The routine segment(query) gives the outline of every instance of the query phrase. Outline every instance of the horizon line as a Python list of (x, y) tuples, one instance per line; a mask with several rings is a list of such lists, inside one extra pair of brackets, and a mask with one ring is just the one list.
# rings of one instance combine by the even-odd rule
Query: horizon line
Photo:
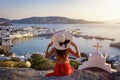
[(81, 20), (91, 21), (100, 22), (106, 22), (104, 23), (109, 22), (107, 23), (111, 22), (109, 23), (114, 22), (119, 20), (120, 23), (120, 19), (108, 20), (91, 20), (83, 18), (79, 18), (79, 19), (78, 18), (74, 18), (63, 16), (27, 16), (29, 17), (17, 18), (12, 18), (4, 17), (0, 17), (1, 18), (3, 18), (11, 20), (19, 20), (27, 18), (38, 17), (63, 17), (71, 19), (79, 20)]

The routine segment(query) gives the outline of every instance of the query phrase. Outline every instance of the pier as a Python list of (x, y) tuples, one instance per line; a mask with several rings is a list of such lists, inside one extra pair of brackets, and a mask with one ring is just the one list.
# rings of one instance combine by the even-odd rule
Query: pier
[(113, 38), (108, 38), (100, 36), (94, 36), (86, 35), (82, 35), (78, 34), (80, 35), (72, 35), (75, 37), (81, 37), (85, 39), (94, 39), (92, 38), (99, 40), (106, 40), (115, 41), (115, 39)]

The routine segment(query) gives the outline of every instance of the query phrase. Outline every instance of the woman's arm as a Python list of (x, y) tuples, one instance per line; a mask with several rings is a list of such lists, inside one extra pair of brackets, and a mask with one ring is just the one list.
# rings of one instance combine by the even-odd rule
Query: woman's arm
[(49, 48), (54, 44), (52, 42), (48, 44), (45, 54), (45, 58), (47, 58), (53, 54), (55, 52), (55, 48), (52, 48), (49, 52)]
[(82, 57), (81, 56), (77, 46), (74, 42), (71, 42), (71, 44), (75, 49), (77, 51), (73, 51), (70, 47), (69, 50), (69, 52), (74, 56), (78, 58)]

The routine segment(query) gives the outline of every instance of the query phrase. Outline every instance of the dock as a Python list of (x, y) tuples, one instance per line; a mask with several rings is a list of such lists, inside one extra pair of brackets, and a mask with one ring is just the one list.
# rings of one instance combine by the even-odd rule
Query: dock
[(115, 41), (115, 39), (113, 38), (108, 38), (100, 36), (96, 36), (84, 35), (78, 34), (80, 35), (72, 35), (75, 37), (81, 37), (85, 39), (94, 39), (92, 38), (99, 40), (106, 40)]

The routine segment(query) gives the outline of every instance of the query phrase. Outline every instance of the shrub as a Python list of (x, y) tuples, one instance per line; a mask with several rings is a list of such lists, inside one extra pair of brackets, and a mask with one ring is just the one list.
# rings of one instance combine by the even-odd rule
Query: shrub
[(113, 65), (113, 61), (107, 60), (106, 58), (106, 63), (111, 64), (111, 68), (115, 69), (117, 68)]
[(38, 64), (39, 64), (39, 62), (44, 58), (39, 54), (32, 54), (30, 59), (29, 60), (31, 63), (31, 67), (36, 69)]
[(88, 57), (87, 54), (86, 54), (82, 52), (81, 53), (81, 57), (86, 57), (87, 58)]
[(26, 68), (27, 67), (25, 63), (21, 62), (16, 62), (14, 65), (14, 67), (21, 68)]
[(78, 69), (79, 65), (80, 65), (82, 64), (78, 62), (73, 60), (74, 61), (70, 61), (70, 65), (75, 69)]
[(47, 59), (43, 59), (45, 60), (40, 61), (38, 64), (36, 69), (41, 70), (46, 70), (53, 69), (54, 68), (54, 64), (51, 60)]
[(3, 49), (1, 49), (0, 52), (1, 55), (5, 53)]
[(12, 67), (12, 63), (14, 66), (15, 62), (11, 61), (4, 61), (6, 62), (1, 62), (0, 65), (2, 67)]
[(29, 60), (31, 63), (31, 68), (39, 70), (44, 70), (53, 69), (54, 68), (54, 64), (51, 60), (43, 58), (43, 56), (39, 54), (32, 54), (31, 58)]
[(5, 52), (4, 49), (0, 49), (0, 55), (4, 55), (3, 54), (6, 56), (10, 56), (14, 53), (10, 52), (7, 52), (9, 51)]
[(20, 59), (16, 57), (13, 57), (12, 56), (11, 61), (20, 62)]
[(2, 61), (4, 62), (0, 62), (0, 66), (3, 67), (13, 67), (22, 68), (26, 68), (27, 67), (25, 63), (24, 62), (20, 62), (8, 61)]
[(85, 57), (86, 58), (81, 61), (82, 63), (86, 61), (88, 61), (88, 55), (86, 53), (82, 52), (81, 55), (81, 57)]
[(10, 56), (14, 53), (10, 52), (7, 52), (3, 54), (6, 56)]

